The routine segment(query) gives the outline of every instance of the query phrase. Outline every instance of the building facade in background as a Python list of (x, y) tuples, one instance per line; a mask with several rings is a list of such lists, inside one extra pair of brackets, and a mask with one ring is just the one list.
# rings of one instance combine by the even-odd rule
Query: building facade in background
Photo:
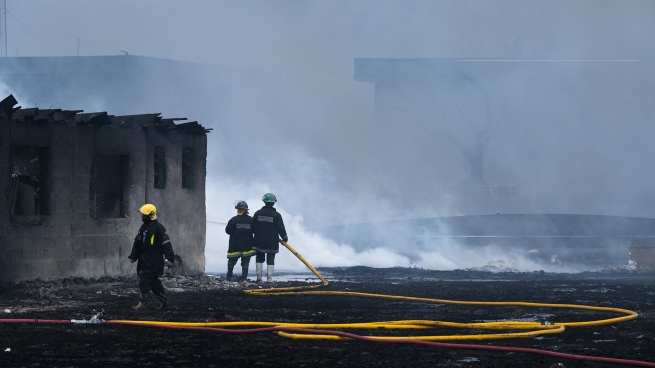
[(653, 178), (649, 171), (640, 169), (655, 152), (647, 137), (651, 137), (653, 109), (649, 99), (655, 89), (647, 76), (652, 76), (655, 65), (651, 60), (555, 60), (447, 58), (356, 58), (354, 62), (354, 81), (371, 84), (374, 88), (375, 127), (372, 131), (375, 161), (393, 195), (410, 181), (414, 192), (404, 199), (413, 208), (423, 206), (427, 198), (436, 203), (434, 215), (478, 215), (502, 213), (565, 213), (652, 217), (653, 200), (650, 196)]

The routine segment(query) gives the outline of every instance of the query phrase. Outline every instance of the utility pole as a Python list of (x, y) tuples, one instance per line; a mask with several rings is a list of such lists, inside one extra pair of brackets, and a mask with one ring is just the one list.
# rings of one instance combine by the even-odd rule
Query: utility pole
[(7, 57), (7, 30), (6, 15), (7, 11), (6, 6), (6, 0), (0, 0), (0, 57)]

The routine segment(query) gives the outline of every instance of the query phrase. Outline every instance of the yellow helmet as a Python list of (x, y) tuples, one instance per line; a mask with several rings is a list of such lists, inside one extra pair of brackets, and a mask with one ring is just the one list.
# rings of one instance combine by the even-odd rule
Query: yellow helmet
[(144, 204), (139, 210), (140, 213), (146, 216), (151, 220), (155, 220), (157, 218), (156, 213), (156, 207), (152, 204)]

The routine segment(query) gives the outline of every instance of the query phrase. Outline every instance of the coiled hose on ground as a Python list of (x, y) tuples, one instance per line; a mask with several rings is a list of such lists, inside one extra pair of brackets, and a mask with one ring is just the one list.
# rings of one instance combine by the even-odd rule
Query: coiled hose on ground
[[(322, 291), (308, 290), (328, 285), (328, 281), (285, 241), (279, 241), (305, 264), (322, 282), (321, 284), (293, 287), (243, 290), (247, 294), (257, 295), (335, 295), (402, 300), (412, 302), (484, 306), (510, 306), (570, 309), (617, 313), (619, 317), (579, 322), (554, 322), (550, 324), (544, 324), (537, 322), (505, 321), (470, 323), (461, 323), (427, 320), (407, 320), (355, 323), (329, 324), (305, 324), (301, 323), (256, 321), (244, 322), (173, 322), (126, 320), (102, 320), (98, 314), (89, 320), (0, 319), (0, 323), (92, 324), (96, 323), (174, 329), (194, 330), (236, 334), (257, 333), (275, 331), (280, 336), (292, 339), (358, 340), (381, 343), (395, 343), (414, 344), (447, 348), (525, 353), (578, 360), (647, 367), (655, 367), (655, 363), (633, 360), (571, 354), (529, 348), (453, 343), (447, 343), (442, 341), (487, 340), (533, 337), (541, 335), (563, 333), (566, 327), (596, 326), (627, 321), (639, 317), (636, 312), (624, 309), (582, 305), (522, 302), (495, 302), (463, 301), (341, 291)], [(379, 329), (417, 329), (454, 328), (480, 330), (507, 331), (500, 333), (465, 335), (388, 336), (363, 336), (334, 329)]]

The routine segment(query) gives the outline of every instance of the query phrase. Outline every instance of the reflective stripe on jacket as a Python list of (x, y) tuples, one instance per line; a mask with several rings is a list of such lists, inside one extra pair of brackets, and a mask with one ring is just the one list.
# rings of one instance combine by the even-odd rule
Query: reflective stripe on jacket
[(158, 275), (162, 275), (164, 270), (164, 259), (174, 261), (174, 253), (172, 249), (172, 244), (164, 226), (156, 220), (144, 222), (135, 238), (129, 258), (138, 259), (137, 268), (137, 273), (154, 273)]
[(253, 248), (254, 243), (252, 226), (253, 218), (247, 214), (245, 214), (235, 216), (230, 219), (226, 225), (225, 232), (230, 235), (229, 240), (229, 244), (227, 254), (227, 258), (235, 258), (245, 256), (251, 256), (256, 254), (256, 252)]

